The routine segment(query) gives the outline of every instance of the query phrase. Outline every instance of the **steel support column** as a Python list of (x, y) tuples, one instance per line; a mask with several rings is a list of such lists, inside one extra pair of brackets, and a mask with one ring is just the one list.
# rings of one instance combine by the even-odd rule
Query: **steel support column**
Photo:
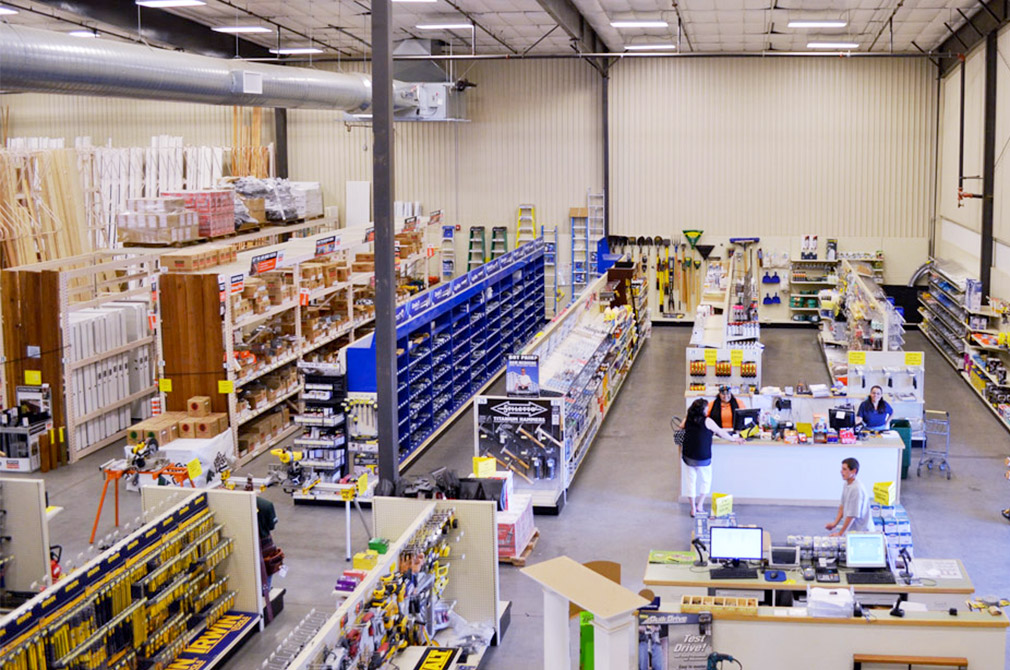
[(993, 260), (994, 175), (995, 169), (997, 98), (998, 34), (996, 30), (991, 30), (986, 37), (983, 159), (983, 172), (981, 230), (980, 270), (979, 274), (983, 295), (990, 295), (991, 271)]
[(373, 126), (373, 218), (375, 230), (375, 340), (377, 383), (378, 461), (380, 480), (396, 481), (399, 474), (399, 462), (396, 382), (395, 277), (393, 204), (394, 198), (394, 168), (392, 78), (392, 0), (374, 0), (371, 5)]
[(605, 238), (609, 235), (610, 227), (610, 151), (609, 126), (609, 66), (605, 66), (602, 72), (602, 126), (603, 160), (604, 229), (603, 234)]
[(275, 142), (274, 140), (275, 152), (275, 176), (281, 178), (288, 178), (289, 171), (288, 164), (287, 108), (274, 108)]

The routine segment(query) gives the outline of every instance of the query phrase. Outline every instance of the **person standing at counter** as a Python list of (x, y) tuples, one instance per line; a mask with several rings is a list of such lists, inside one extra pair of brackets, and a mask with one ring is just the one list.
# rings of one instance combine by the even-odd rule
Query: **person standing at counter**
[(857, 412), (857, 422), (863, 424), (867, 429), (876, 431), (887, 430), (894, 410), (883, 397), (883, 390), (879, 385), (875, 385), (871, 388), (869, 396), (859, 405)]
[(709, 403), (706, 408), (706, 416), (712, 419), (719, 427), (732, 430), (733, 426), (734, 416), (733, 414), (734, 410), (744, 407), (734, 395), (728, 385), (721, 385), (718, 390), (718, 394), (714, 400)]
[(712, 475), (711, 465), (712, 455), (712, 439), (713, 433), (726, 440), (741, 443), (743, 439), (726, 431), (707, 415), (707, 403), (704, 398), (699, 398), (692, 403), (680, 427), (685, 430), (682, 451), (682, 460), (686, 471), (688, 486), (688, 495), (691, 500), (692, 508), (691, 517), (704, 512), (703, 505), (705, 496), (710, 492)]
[(859, 469), (859, 462), (854, 458), (847, 458), (842, 461), (841, 475), (845, 483), (842, 494), (841, 501), (835, 520), (825, 525), (826, 530), (832, 530), (842, 524), (840, 529), (831, 533), (831, 536), (841, 536), (850, 531), (861, 532), (873, 532), (873, 525), (870, 504), (871, 500), (864, 487), (856, 479)]

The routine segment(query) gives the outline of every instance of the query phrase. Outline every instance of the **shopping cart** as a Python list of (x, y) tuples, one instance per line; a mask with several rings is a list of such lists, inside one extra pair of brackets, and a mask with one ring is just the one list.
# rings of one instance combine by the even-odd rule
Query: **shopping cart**
[[(917, 476), (921, 476), (921, 470), (924, 464), (931, 472), (934, 465), (938, 465), (938, 470), (946, 472), (947, 479), (951, 479), (951, 467), (949, 463), (950, 433), (949, 413), (945, 411), (933, 410), (925, 410), (923, 421), (924, 433), (923, 447), (917, 467)], [(943, 449), (936, 448), (939, 438), (943, 438)], [(930, 437), (937, 437), (937, 442), (932, 442)]]

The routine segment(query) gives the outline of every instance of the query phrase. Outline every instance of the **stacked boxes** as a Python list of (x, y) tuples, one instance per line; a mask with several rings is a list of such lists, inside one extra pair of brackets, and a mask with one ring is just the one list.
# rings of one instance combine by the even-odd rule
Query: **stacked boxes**
[(290, 182), (291, 192), (293, 195), (298, 218), (311, 219), (323, 216), (324, 211), (321, 185), (317, 182)]
[(170, 271), (183, 272), (204, 270), (213, 267), (234, 262), (237, 257), (237, 251), (232, 244), (215, 244), (201, 245), (191, 248), (162, 254), (160, 261), (162, 268)]
[(161, 447), (183, 436), (180, 431), (180, 422), (188, 416), (183, 412), (167, 412), (138, 423), (131, 427), (127, 434), (128, 443), (133, 444), (152, 439)]
[(369, 273), (374, 272), (374, 253), (357, 253), (351, 267), (351, 271), (354, 273), (369, 272)]
[(117, 220), (120, 241), (124, 243), (147, 244), (170, 244), (190, 241), (200, 237), (198, 214), (186, 208), (184, 199), (171, 197), (160, 198), (136, 198), (127, 200), (127, 211), (119, 214)]
[(395, 235), (395, 239), (398, 246), (398, 258), (402, 260), (407, 258), (412, 255), (419, 253), (423, 250), (423, 237), (421, 231), (412, 231), (410, 232), (402, 232)]
[(207, 396), (195, 396), (188, 399), (186, 417), (179, 422), (179, 432), (181, 437), (191, 439), (205, 439), (214, 437), (228, 429), (228, 419), (226, 413), (211, 413), (211, 399)]
[(184, 199), (186, 207), (196, 211), (199, 217), (199, 235), (205, 237), (215, 237), (233, 233), (235, 229), (234, 222), (235, 208), (232, 190), (201, 190), (199, 191), (183, 191), (171, 193), (162, 193), (164, 197)]
[(914, 550), (910, 520), (907, 512), (901, 504), (891, 505), (881, 505), (874, 503), (871, 505), (874, 527), (877, 532), (883, 532), (885, 536), (889, 553), (896, 555), (901, 548), (907, 549), (914, 556)]
[(263, 409), (297, 388), (298, 384), (297, 370), (294, 365), (289, 365), (264, 376), (255, 382), (245, 386), (240, 390), (237, 400), (237, 410), (239, 414), (258, 411)]
[(290, 411), (284, 406), (275, 411), (257, 418), (243, 426), (239, 435), (238, 444), (239, 454), (242, 455), (262, 448), (269, 444), (288, 428), (291, 422)]
[(533, 518), (532, 495), (513, 495), (510, 500), (509, 509), (497, 513), (498, 552), (500, 557), (517, 557), (521, 555), (536, 531)]

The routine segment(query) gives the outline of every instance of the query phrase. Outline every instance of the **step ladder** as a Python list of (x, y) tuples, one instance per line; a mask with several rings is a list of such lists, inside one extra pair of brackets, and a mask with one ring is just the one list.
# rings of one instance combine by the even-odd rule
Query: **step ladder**
[(535, 239), (536, 235), (535, 208), (530, 204), (520, 204), (518, 212), (516, 235), (516, 247)]
[(571, 275), (572, 297), (574, 298), (588, 285), (590, 269), (590, 255), (588, 225), (588, 208), (570, 208), (569, 214), (570, 220), (571, 244)]
[(486, 228), (483, 226), (471, 226), (469, 230), (467, 269), (469, 271), (485, 263), (486, 259)]
[(441, 273), (443, 278), (452, 278), (455, 274), (455, 241), (454, 237), (455, 227), (452, 225), (443, 225), (440, 250), (441, 262)]
[(491, 261), (508, 253), (507, 234), (508, 230), (508, 226), (496, 226), (492, 228), (492, 233), (490, 253)]
[(590, 270), (593, 275), (598, 274), (597, 243), (605, 236), (605, 195), (601, 193), (593, 193), (587, 189), (587, 214), (588, 234), (590, 250)]

